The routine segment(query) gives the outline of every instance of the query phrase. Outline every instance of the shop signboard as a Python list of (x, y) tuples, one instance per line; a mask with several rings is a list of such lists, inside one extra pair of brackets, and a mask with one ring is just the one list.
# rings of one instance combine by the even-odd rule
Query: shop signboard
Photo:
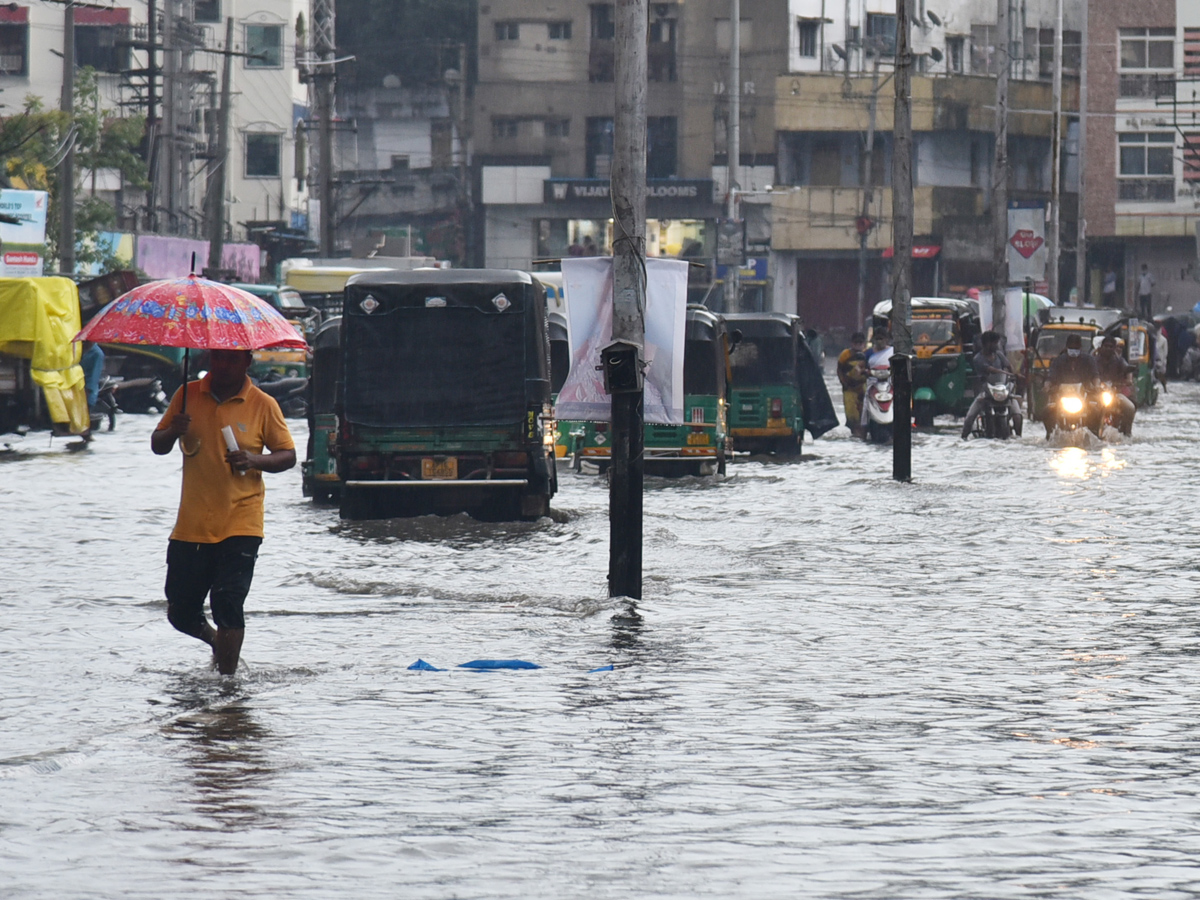
[(47, 193), (43, 191), (4, 189), (0, 191), (0, 214), (7, 218), (19, 220), (16, 224), (6, 223), (0, 224), (0, 277), (35, 277), (43, 275), (46, 231)]
[[(606, 179), (567, 179), (559, 178), (544, 180), (544, 201), (549, 204), (594, 200), (610, 201), (610, 181)], [(647, 184), (647, 200), (699, 200), (707, 204), (712, 200), (712, 181), (701, 179), (648, 179)]]

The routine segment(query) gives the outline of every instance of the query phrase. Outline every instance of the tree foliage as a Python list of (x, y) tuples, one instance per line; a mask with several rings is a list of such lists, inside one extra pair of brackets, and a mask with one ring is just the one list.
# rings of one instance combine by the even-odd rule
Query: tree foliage
[(60, 162), (72, 140), (76, 162), (76, 259), (83, 264), (98, 263), (105, 272), (119, 266), (107, 248), (98, 243), (99, 233), (114, 228), (118, 214), (110, 203), (86, 190), (94, 173), (107, 169), (120, 170), (128, 187), (145, 190), (149, 185), (146, 165), (139, 153), (145, 127), (144, 117), (118, 115), (116, 111), (100, 108), (98, 82), (93, 68), (77, 70), (74, 115), (55, 109), (46, 109), (41, 97), (28, 96), (20, 113), (0, 120), (0, 157), (4, 162), (3, 173), (7, 186), (48, 192), (46, 257), (49, 270), (58, 265), (61, 206)]

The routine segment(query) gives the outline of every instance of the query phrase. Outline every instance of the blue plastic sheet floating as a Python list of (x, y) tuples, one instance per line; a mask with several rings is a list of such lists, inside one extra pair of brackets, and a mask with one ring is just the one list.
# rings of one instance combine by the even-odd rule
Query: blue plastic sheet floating
[(460, 664), (459, 667), (477, 670), (524, 669), (541, 669), (539, 665), (528, 661), (512, 659), (508, 660), (491, 660), (481, 659)]
[(434, 671), (445, 671), (443, 669), (436, 667), (427, 662), (422, 659), (418, 659), (417, 661), (409, 666), (407, 670)]
[(588, 674), (599, 672), (614, 671), (614, 666), (610, 664), (608, 665), (599, 667), (589, 670)]

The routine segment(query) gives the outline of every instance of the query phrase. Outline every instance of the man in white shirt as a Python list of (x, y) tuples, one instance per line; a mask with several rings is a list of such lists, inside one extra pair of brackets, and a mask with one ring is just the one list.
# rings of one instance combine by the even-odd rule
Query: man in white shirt
[(1152, 295), (1155, 284), (1153, 276), (1149, 273), (1147, 264), (1142, 263), (1138, 286), (1138, 315), (1149, 322), (1152, 317)]

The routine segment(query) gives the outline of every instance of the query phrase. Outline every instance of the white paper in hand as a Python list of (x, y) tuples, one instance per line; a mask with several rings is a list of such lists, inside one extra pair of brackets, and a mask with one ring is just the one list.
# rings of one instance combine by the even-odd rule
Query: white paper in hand
[[(230, 452), (234, 452), (240, 449), (238, 442), (231, 427), (227, 425), (222, 427), (221, 431), (225, 441), (227, 448)], [(244, 476), (246, 473), (242, 470), (235, 470), (238, 475)]]

